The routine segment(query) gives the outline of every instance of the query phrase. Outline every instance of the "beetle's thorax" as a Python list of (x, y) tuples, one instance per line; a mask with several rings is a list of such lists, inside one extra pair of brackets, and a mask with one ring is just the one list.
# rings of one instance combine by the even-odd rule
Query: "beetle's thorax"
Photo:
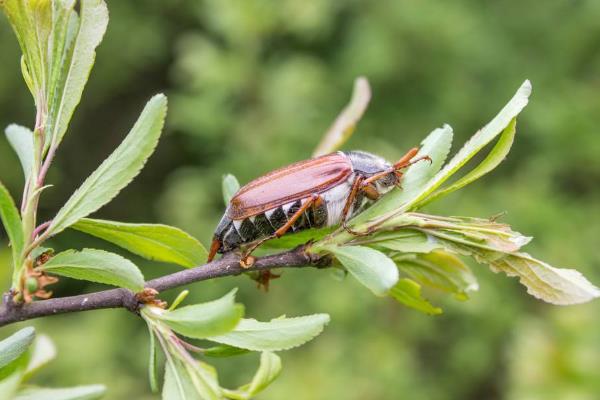
[[(352, 165), (353, 171), (356, 175), (360, 175), (367, 178), (384, 171), (392, 169), (392, 164), (381, 157), (373, 154), (362, 151), (349, 151), (343, 153), (350, 161)], [(379, 194), (382, 195), (389, 191), (398, 183), (398, 179), (395, 173), (391, 172), (388, 174), (374, 182), (374, 184)]]

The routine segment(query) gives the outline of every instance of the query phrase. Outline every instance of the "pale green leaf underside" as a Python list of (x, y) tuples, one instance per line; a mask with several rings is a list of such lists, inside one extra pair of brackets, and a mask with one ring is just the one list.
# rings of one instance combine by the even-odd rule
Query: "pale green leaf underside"
[(340, 246), (331, 245), (323, 247), (323, 250), (331, 252), (350, 273), (362, 284), (368, 288), (374, 293), (379, 296), (383, 296), (397, 283), (399, 276), (397, 268), (393, 261), (383, 253), (377, 250), (368, 247), (360, 246)]
[(530, 295), (550, 303), (560, 305), (568, 305), (584, 303), (600, 297), (600, 290), (592, 284), (579, 272), (573, 269), (556, 268), (536, 259), (525, 253), (515, 253), (496, 260), (487, 261), (494, 272), (502, 271), (509, 276), (518, 277), (521, 283), (527, 287), (527, 291)]
[(102, 385), (91, 385), (87, 386), (81, 386), (69, 388), (36, 388), (26, 389), (16, 395), (15, 400), (92, 400), (99, 399), (106, 393), (106, 388)]
[(220, 299), (210, 302), (182, 307), (172, 311), (166, 311), (158, 317), (173, 330), (183, 335), (188, 337), (201, 339), (209, 336), (218, 335), (228, 332), (235, 328), (243, 315), (244, 309), (242, 305), (234, 303), (234, 299), (236, 290), (233, 290)]
[(47, 231), (49, 235), (55, 235), (76, 222), (97, 210), (111, 200), (138, 175), (148, 158), (153, 153), (163, 127), (167, 103), (165, 95), (156, 95), (149, 101), (132, 129), (125, 139), (118, 147), (85, 181), (73, 194), (56, 215)]
[(24, 235), (18, 209), (16, 207), (12, 198), (7, 190), (1, 182), (0, 185), (0, 219), (6, 231), (12, 247), (13, 264), (15, 269), (18, 267), (18, 264), (24, 244)]
[(201, 243), (186, 232), (174, 227), (160, 224), (136, 224), (113, 221), (83, 218), (70, 227), (95, 236), (124, 248), (135, 254), (151, 260), (177, 264), (186, 267), (193, 267), (205, 263), (207, 256), (207, 251)]
[(15, 124), (11, 124), (6, 128), (5, 133), (8, 141), (11, 145), (18, 157), (22, 167), (25, 179), (26, 180), (30, 177), (34, 162), (33, 143), (33, 134), (31, 130), (25, 127)]
[(282, 318), (274, 319), (269, 322), (262, 322), (252, 319), (242, 319), (233, 331), (222, 335), (210, 337), (206, 339), (216, 342), (255, 351), (276, 351), (285, 350), (302, 345), (315, 337), (322, 332), (323, 328), (329, 321), (329, 315), (325, 314), (315, 314), (307, 316), (291, 318)]
[(112, 285), (129, 289), (135, 292), (142, 290), (144, 286), (144, 277), (136, 265), (122, 256), (102, 250), (90, 249), (84, 249), (81, 251), (69, 250), (57, 254), (42, 266), (46, 272), (67, 277)]
[(7, 365), (18, 358), (22, 354), (26, 351), (33, 341), (35, 337), (35, 330), (31, 327), (27, 327), (20, 330), (4, 340), (0, 341), (0, 370)]

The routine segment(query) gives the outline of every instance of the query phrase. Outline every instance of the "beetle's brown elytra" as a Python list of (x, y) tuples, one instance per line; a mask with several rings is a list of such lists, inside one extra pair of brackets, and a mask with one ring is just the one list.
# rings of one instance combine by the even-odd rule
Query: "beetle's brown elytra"
[(218, 253), (224, 253), (238, 248), (243, 245), (251, 244), (245, 254), (245, 258), (264, 241), (281, 236), (289, 232), (296, 232), (307, 229), (341, 225), (350, 232), (354, 233), (346, 225), (346, 221), (363, 210), (395, 186), (399, 185), (402, 174), (400, 170), (418, 161), (431, 158), (426, 156), (415, 159), (419, 148), (412, 148), (395, 164), (389, 163), (381, 157), (361, 151), (337, 152), (307, 160), (298, 162), (271, 172), (252, 181), (240, 189), (233, 197), (215, 231), (209, 254), (209, 262)]

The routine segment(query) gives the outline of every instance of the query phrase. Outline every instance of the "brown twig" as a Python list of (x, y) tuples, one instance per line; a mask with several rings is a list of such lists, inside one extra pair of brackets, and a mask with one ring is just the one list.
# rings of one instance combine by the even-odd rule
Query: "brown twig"
[[(0, 310), (0, 326), (4, 326), (12, 323), (47, 316), (68, 313), (110, 308), (124, 308), (135, 313), (139, 310), (140, 305), (134, 293), (126, 289), (118, 288), (88, 294), (37, 301), (27, 304), (16, 304), (12, 302), (12, 296), (5, 295)], [(303, 246), (295, 249), (276, 254), (258, 258), (252, 267), (245, 269), (240, 266), (238, 257), (230, 255), (204, 265), (181, 271), (146, 282), (145, 287), (154, 289), (160, 292), (192, 283), (221, 277), (238, 275), (244, 272), (269, 270), (275, 268), (295, 268), (307, 266), (323, 266), (322, 261), (308, 254)]]

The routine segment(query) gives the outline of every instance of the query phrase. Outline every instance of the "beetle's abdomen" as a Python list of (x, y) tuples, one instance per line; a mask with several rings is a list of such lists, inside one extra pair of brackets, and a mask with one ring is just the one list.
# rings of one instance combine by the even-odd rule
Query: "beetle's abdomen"
[[(215, 232), (215, 238), (219, 240), (222, 244), (220, 253), (232, 250), (240, 246), (271, 235), (278, 229), (285, 225), (288, 221), (298, 210), (304, 201), (298, 200), (254, 216), (240, 220), (233, 220), (225, 213)], [(317, 208), (310, 207), (296, 221), (288, 233), (296, 232), (311, 228), (319, 228), (327, 225), (328, 219), (328, 208), (326, 202), (324, 202)]]

